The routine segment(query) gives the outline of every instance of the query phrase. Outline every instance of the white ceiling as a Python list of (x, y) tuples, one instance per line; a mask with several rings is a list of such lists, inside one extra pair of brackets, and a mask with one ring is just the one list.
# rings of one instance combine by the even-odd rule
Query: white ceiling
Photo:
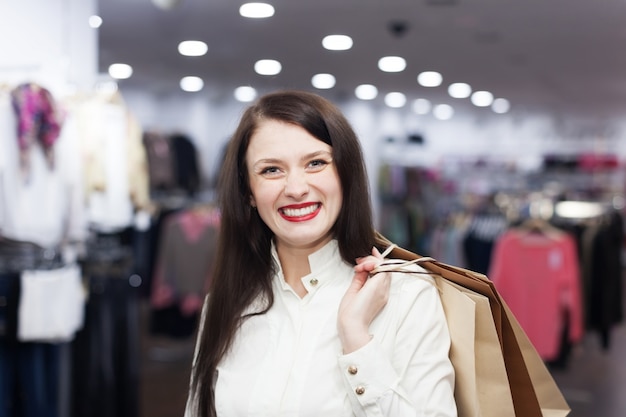
[[(159, 95), (179, 91), (178, 82), (182, 76), (195, 75), (205, 78), (206, 86), (202, 92), (212, 100), (231, 100), (234, 87), (248, 84), (263, 92), (278, 88), (312, 88), (309, 79), (318, 72), (333, 73), (338, 85), (322, 94), (338, 100), (352, 97), (354, 88), (361, 83), (374, 83), (381, 93), (374, 103), (380, 104), (385, 92), (402, 91), (411, 99), (422, 97), (437, 103), (452, 104), (456, 109), (486, 112), (490, 109), (476, 109), (465, 99), (452, 99), (447, 94), (447, 84), (466, 81), (475, 90), (487, 90), (510, 101), (512, 112), (537, 113), (559, 116), (565, 114), (601, 119), (619, 117), (626, 112), (626, 0), (268, 0), (277, 11), (270, 19), (254, 20), (242, 18), (237, 12), (243, 0), (181, 0), (179, 5), (169, 10), (158, 9), (150, 0), (99, 0), (99, 12), (104, 22), (99, 31), (99, 68), (104, 73), (110, 63), (123, 62), (134, 66), (134, 76), (121, 82), (121, 88), (141, 88)], [(345, 34), (353, 37), (354, 45), (350, 51), (327, 51), (321, 47), (321, 39), (327, 34)], [(184, 57), (177, 54), (177, 43), (188, 39), (203, 40), (210, 46), (204, 57)], [(407, 68), (401, 73), (382, 73), (377, 68), (377, 60), (384, 55), (401, 55), (407, 60)], [(282, 73), (272, 77), (258, 76), (253, 69), (254, 61), (263, 58), (278, 59), (283, 65)], [(421, 88), (416, 81), (417, 74), (425, 70), (438, 70), (445, 78), (441, 87)], [(389, 27), (392, 22), (403, 22), (408, 28), (402, 36), (394, 35)]]

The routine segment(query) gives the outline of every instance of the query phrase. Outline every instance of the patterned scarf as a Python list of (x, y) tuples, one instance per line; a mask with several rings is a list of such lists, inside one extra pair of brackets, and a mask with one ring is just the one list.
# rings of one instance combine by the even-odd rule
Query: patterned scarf
[(24, 83), (14, 88), (11, 93), (12, 103), (17, 119), (17, 136), (20, 155), (20, 167), (26, 179), (30, 175), (30, 149), (36, 142), (42, 146), (50, 169), (54, 169), (54, 161), (53, 146), (59, 137), (62, 123), (56, 108), (56, 104), (52, 95), (48, 90), (34, 83)]

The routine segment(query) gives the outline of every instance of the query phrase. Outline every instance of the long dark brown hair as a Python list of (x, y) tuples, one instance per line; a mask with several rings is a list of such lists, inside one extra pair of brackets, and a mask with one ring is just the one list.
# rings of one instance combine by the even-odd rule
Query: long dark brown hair
[[(313, 136), (331, 146), (333, 158), (341, 184), (343, 204), (333, 229), (333, 235), (337, 240), (340, 253), (345, 262), (354, 264), (356, 258), (369, 254), (375, 241), (368, 181), (360, 143), (351, 125), (336, 106), (318, 95), (303, 91), (281, 91), (265, 95), (245, 111), (235, 132), (228, 144), (219, 174), (218, 198), (222, 216), (216, 257), (203, 324), (198, 343), (197, 354), (192, 371), (191, 387), (194, 394), (192, 410), (197, 417), (216, 417), (213, 381), (217, 366), (228, 351), (242, 321), (248, 316), (265, 313), (274, 304), (271, 281), (275, 269), (271, 254), (272, 233), (251, 206), (251, 193), (245, 157), (251, 138), (262, 120), (275, 120), (300, 126)], [(264, 309), (245, 315), (245, 310), (257, 299), (264, 300)]]

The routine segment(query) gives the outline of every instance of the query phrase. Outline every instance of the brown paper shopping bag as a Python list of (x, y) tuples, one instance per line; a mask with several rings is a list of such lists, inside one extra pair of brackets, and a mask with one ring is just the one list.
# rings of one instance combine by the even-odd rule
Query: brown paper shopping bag
[(455, 284), (440, 277), (436, 277), (436, 282), (440, 292), (452, 342), (449, 356), (455, 368), (455, 397), (459, 417), (498, 417), (515, 415), (505, 364), (501, 352), (499, 338), (490, 311), (490, 307), (488, 298)]
[[(399, 247), (394, 247), (388, 257), (411, 261), (415, 261), (435, 276), (442, 287), (441, 283), (450, 282), (466, 290), (466, 294), (474, 293), (486, 297), (489, 304), (489, 310), (476, 309), (474, 323), (490, 326), (492, 321), (499, 340), (499, 351), (495, 350), (497, 356), (503, 359), (506, 371), (507, 380), (502, 379), (501, 384), (508, 384), (514, 411), (506, 411), (506, 404), (498, 416), (535, 417), (563, 417), (569, 414), (570, 409), (556, 384), (543, 362), (513, 315), (499, 295), (493, 284), (485, 275), (423, 257)], [(488, 403), (500, 400), (489, 395), (494, 385), (484, 376), (488, 369), (483, 369), (483, 362), (475, 360), (476, 390), (489, 396), (486, 401), (484, 396), (478, 395), (476, 399), (480, 411), (476, 416), (483, 417), (490, 414), (481, 414), (490, 408)], [(468, 319), (462, 317), (458, 319), (453, 316), (447, 317), (450, 329), (458, 326), (454, 322), (461, 319), (461, 325), (467, 325)], [(464, 397), (473, 397), (472, 387), (458, 386), (465, 393), (458, 399), (464, 402)], [(394, 246), (384, 236), (379, 235), (379, 246), (384, 247)], [(442, 297), (445, 312), (455, 307)], [(465, 403), (458, 403), (459, 408), (465, 408)], [(454, 364), (456, 369), (467, 365)], [(465, 349), (463, 344), (454, 348)], [(486, 311), (490, 311), (491, 318), (489, 320)]]

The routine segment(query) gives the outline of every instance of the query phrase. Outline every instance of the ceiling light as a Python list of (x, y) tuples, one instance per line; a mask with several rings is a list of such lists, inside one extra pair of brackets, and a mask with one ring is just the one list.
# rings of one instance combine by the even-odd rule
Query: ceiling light
[(418, 74), (417, 80), (420, 85), (424, 87), (435, 87), (439, 86), (442, 82), (442, 77), (440, 73), (433, 71), (426, 71)]
[(335, 86), (336, 81), (334, 75), (325, 73), (321, 73), (313, 76), (311, 82), (314, 87), (320, 89), (329, 89)]
[(386, 105), (393, 108), (399, 108), (403, 107), (406, 103), (406, 97), (403, 93), (397, 92), (389, 92), (391, 93), (386, 94), (384, 100)]
[(510, 108), (510, 104), (508, 100), (503, 98), (498, 98), (493, 101), (493, 102), (491, 107), (494, 112), (499, 114), (503, 114), (508, 112)]
[(179, 43), (178, 47), (178, 51), (181, 55), (188, 56), (202, 56), (206, 54), (208, 50), (208, 46), (205, 42), (194, 40), (186, 40), (188, 41), (183, 41)]
[(255, 72), (261, 75), (275, 75), (281, 72), (282, 67), (279, 61), (268, 59), (264, 59), (256, 62), (254, 66)]
[(415, 113), (419, 115), (424, 115), (428, 113), (431, 109), (431, 104), (429, 100), (421, 98), (417, 98), (413, 103), (412, 108)]
[(165, 10), (169, 10), (179, 5), (182, 1), (183, 0), (152, 0), (152, 3), (159, 8)]
[(196, 92), (202, 90), (204, 84), (203, 80), (199, 77), (195, 76), (185, 76), (180, 81), (180, 87), (183, 91), (190, 92)]
[(132, 77), (133, 70), (131, 66), (127, 64), (120, 63), (116, 63), (109, 66), (108, 71), (109, 75), (115, 79), (126, 79)]
[(100, 27), (101, 26), (103, 21), (101, 17), (97, 15), (93, 15), (89, 17), (88, 22), (90, 27), (95, 29)]
[(243, 4), (239, 9), (239, 12), (242, 17), (253, 18), (267, 18), (273, 16), (275, 11), (274, 7), (270, 4), (257, 2)]
[(599, 203), (583, 201), (562, 201), (555, 204), (555, 211), (558, 216), (564, 218), (573, 218), (580, 219), (597, 217), (604, 212), (604, 208)]
[(454, 110), (451, 105), (444, 104), (440, 104), (436, 106), (435, 106), (433, 110), (433, 114), (437, 119), (442, 120), (446, 120), (450, 119), (453, 115), (454, 114)]
[(235, 99), (241, 102), (250, 102), (255, 99), (257, 95), (257, 91), (253, 87), (247, 86), (240, 86), (235, 89), (234, 94)]
[(329, 35), (323, 38), (322, 43), (323, 47), (328, 50), (349, 50), (353, 45), (353, 41), (351, 37), (344, 35)]
[(475, 91), (471, 96), (471, 101), (475, 106), (480, 107), (486, 107), (491, 105), (493, 101), (493, 94), (487, 91)]
[(466, 98), (470, 96), (472, 91), (470, 86), (466, 83), (452, 83), (448, 88), (448, 92), (451, 97), (456, 98)]
[(371, 100), (377, 97), (378, 93), (378, 89), (374, 85), (368, 84), (363, 84), (358, 86), (355, 90), (355, 95), (358, 99), (365, 100)]
[(387, 56), (381, 58), (378, 62), (378, 67), (381, 71), (388, 72), (399, 72), (403, 71), (406, 67), (406, 61), (404, 58), (397, 56)]

